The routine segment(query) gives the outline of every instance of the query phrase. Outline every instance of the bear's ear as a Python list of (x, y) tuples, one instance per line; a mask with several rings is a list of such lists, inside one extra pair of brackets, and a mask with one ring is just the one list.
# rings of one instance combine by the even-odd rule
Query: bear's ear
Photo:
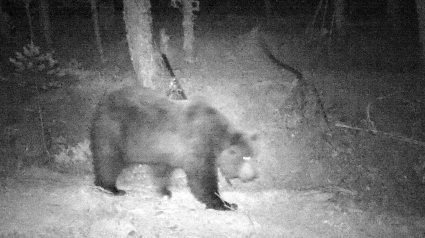
[(235, 132), (237, 133), (232, 134), (230, 140), (230, 145), (235, 145), (239, 143), (243, 137), (243, 134), (239, 132)]

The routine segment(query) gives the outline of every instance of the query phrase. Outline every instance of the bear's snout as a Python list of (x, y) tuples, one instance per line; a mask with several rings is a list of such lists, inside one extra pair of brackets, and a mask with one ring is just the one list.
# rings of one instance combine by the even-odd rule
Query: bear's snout
[(247, 182), (255, 180), (257, 177), (258, 179), (258, 171), (248, 162), (244, 162), (241, 166), (239, 170), (239, 179), (243, 182)]

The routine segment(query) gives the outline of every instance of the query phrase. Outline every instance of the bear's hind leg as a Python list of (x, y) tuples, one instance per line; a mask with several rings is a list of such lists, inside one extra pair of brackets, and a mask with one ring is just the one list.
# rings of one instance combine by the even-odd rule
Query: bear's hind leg
[(155, 182), (158, 188), (159, 193), (164, 196), (169, 196), (167, 197), (171, 198), (172, 194), (170, 190), (169, 191), (170, 182), (170, 178), (174, 168), (166, 164), (156, 164), (151, 166), (155, 180)]
[(207, 209), (222, 210), (237, 210), (237, 204), (228, 203), (221, 198), (220, 197), (218, 189), (217, 175), (217, 171), (215, 167), (212, 163), (206, 163), (207, 165), (203, 166), (199, 166), (196, 169), (192, 168), (188, 170), (184, 170), (187, 176), (188, 184), (194, 196), (201, 202), (205, 204)]

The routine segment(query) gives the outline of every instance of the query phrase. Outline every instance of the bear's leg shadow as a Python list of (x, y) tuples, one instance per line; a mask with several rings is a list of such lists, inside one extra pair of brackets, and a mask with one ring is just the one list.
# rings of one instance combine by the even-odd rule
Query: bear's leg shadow
[(105, 147), (103, 148), (98, 148), (94, 150), (94, 162), (95, 184), (97, 186), (99, 186), (109, 191), (115, 195), (124, 195), (125, 191), (118, 189), (116, 186), (117, 179), (122, 170), (124, 166), (123, 161), (123, 153), (118, 149), (111, 149), (111, 146)]
[[(205, 204), (207, 209), (222, 210), (237, 210), (237, 204), (232, 204), (225, 201), (220, 198), (218, 187), (217, 169), (214, 163), (215, 158), (204, 159), (204, 164), (198, 164), (200, 165), (184, 170), (187, 176), (188, 184), (194, 196), (201, 202)], [(199, 159), (196, 161), (202, 161), (203, 159)]]
[(149, 166), (152, 168), (153, 174), (155, 178), (155, 182), (158, 187), (158, 190), (161, 195), (170, 197), (171, 199), (172, 194), (170, 190), (169, 191), (170, 182), (170, 178), (174, 169), (174, 168), (166, 164), (157, 164)]

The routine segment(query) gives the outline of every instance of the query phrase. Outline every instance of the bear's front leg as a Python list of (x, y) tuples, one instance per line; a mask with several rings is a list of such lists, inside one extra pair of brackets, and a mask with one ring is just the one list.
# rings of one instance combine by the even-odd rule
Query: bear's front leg
[[(122, 156), (123, 156), (121, 152), (106, 142), (96, 138), (92, 140), (93, 160), (95, 179), (95, 185), (101, 187), (106, 190), (110, 192), (114, 195), (120, 196), (126, 194), (125, 190), (121, 190), (116, 187), (116, 182), (118, 177), (121, 172), (123, 167)], [(101, 145), (95, 144), (97, 141)]]
[(221, 199), (219, 193), (218, 189), (217, 174), (217, 170), (213, 165), (212, 167), (206, 166), (208, 168), (202, 168), (192, 169), (195, 171), (185, 171), (187, 176), (188, 184), (194, 196), (201, 202), (205, 204), (207, 209), (222, 210), (222, 211), (235, 210), (237, 209), (237, 204), (229, 203)]

